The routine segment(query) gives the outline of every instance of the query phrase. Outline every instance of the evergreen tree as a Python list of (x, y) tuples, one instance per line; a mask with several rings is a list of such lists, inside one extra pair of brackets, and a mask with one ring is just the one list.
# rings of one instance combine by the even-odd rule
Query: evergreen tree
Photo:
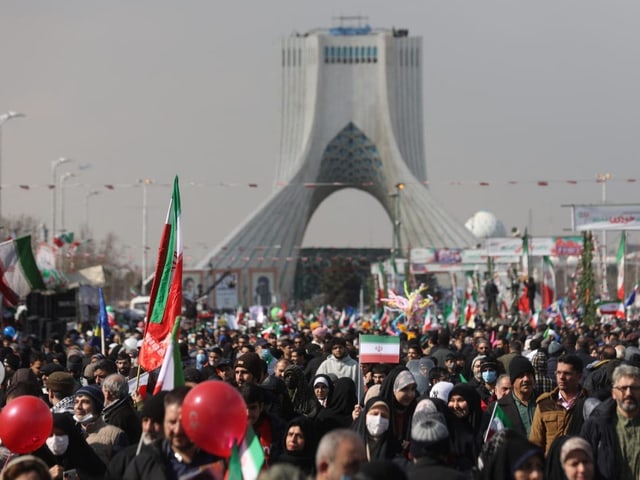
[(583, 233), (583, 249), (580, 261), (580, 268), (578, 284), (578, 303), (583, 307), (583, 321), (588, 325), (593, 325), (596, 321), (596, 308), (594, 299), (595, 287), (595, 281), (593, 267), (593, 256), (594, 246), (592, 233), (589, 231)]

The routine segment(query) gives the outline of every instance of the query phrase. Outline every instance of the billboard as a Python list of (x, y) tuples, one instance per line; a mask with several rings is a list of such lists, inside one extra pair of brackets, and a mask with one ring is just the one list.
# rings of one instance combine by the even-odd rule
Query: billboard
[(603, 230), (617, 231), (628, 230), (640, 230), (640, 205), (572, 205), (573, 217), (573, 226), (576, 231), (585, 231), (590, 230), (594, 231)]

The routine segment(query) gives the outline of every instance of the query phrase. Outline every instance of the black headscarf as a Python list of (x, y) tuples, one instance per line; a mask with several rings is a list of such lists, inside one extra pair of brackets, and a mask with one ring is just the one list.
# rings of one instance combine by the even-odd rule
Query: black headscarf
[(528, 439), (517, 431), (510, 429), (504, 429), (495, 434), (485, 445), (482, 451), (480, 458), (481, 466), (479, 474), (479, 480), (510, 480), (514, 479), (514, 472), (530, 458), (537, 455), (544, 460), (544, 454), (540, 448), (528, 441)]
[(316, 418), (318, 435), (322, 436), (325, 433), (336, 428), (349, 428), (352, 423), (352, 413), (357, 401), (356, 389), (355, 384), (351, 378), (343, 377), (335, 381), (333, 395), (326, 408), (320, 410)]
[(366, 447), (368, 459), (369, 461), (391, 459), (400, 453), (402, 449), (400, 442), (390, 433), (390, 424), (388, 429), (385, 433), (378, 437), (372, 437), (369, 433), (366, 426), (366, 415), (374, 404), (378, 402), (384, 402), (390, 412), (391, 409), (385, 400), (380, 395), (369, 399), (365, 405), (364, 409), (360, 413), (358, 417), (354, 422), (351, 429), (357, 432), (361, 437)]
[[(285, 436), (283, 440), (283, 452), (278, 458), (277, 463), (286, 463), (294, 465), (299, 468), (307, 475), (312, 475), (315, 464), (315, 453), (317, 446), (317, 439), (315, 435), (315, 429), (312, 420), (304, 416), (299, 416), (290, 421), (287, 426)], [(300, 451), (289, 451), (286, 447), (286, 439), (289, 429), (295, 426), (300, 427), (304, 438), (304, 448)]]
[[(332, 379), (328, 375), (322, 374), (317, 374), (313, 379), (311, 386), (314, 392), (315, 397), (315, 385), (318, 378), (323, 378), (328, 385), (328, 389), (326, 402), (327, 406), (331, 401), (333, 394), (334, 389), (334, 385)], [(321, 409), (325, 407), (321, 405)]]
[(465, 418), (459, 418), (453, 414), (449, 417), (450, 423), (450, 435), (452, 452), (457, 459), (456, 462), (460, 470), (468, 470), (472, 468), (479, 452), (482, 438), (481, 431), (482, 410), (481, 405), (480, 395), (476, 389), (468, 384), (458, 384), (449, 392), (449, 401), (455, 394), (463, 397), (467, 402), (469, 413)]
[(67, 450), (63, 455), (55, 456), (45, 444), (33, 453), (40, 458), (50, 467), (57, 465), (61, 465), (65, 470), (76, 469), (80, 472), (81, 479), (83, 473), (94, 476), (103, 476), (106, 470), (106, 466), (91, 447), (87, 443), (82, 433), (70, 414), (66, 413), (53, 413), (53, 423), (54, 429), (58, 429), (64, 432), (69, 438), (69, 444)]

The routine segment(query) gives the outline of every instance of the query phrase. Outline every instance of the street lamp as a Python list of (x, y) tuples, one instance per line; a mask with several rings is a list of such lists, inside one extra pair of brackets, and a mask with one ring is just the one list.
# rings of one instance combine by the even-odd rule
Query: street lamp
[(25, 114), (13, 111), (8, 111), (0, 115), (0, 223), (2, 220), (2, 184), (1, 177), (2, 155), (2, 126), (11, 119), (16, 118), (25, 117)]
[(142, 264), (141, 268), (142, 273), (141, 286), (141, 295), (144, 295), (145, 291), (145, 282), (147, 274), (147, 187), (153, 183), (153, 180), (147, 178), (138, 180), (138, 181), (142, 186), (143, 192), (142, 215)]
[(85, 194), (85, 223), (88, 236), (90, 233), (90, 228), (89, 224), (90, 220), (89, 211), (89, 201), (90, 197), (100, 194), (100, 191), (96, 190), (90, 190), (92, 191), (87, 191)]
[(53, 241), (56, 235), (56, 204), (58, 183), (57, 182), (56, 171), (59, 166), (65, 163), (73, 161), (73, 159), (65, 157), (61, 157), (51, 161), (51, 183), (50, 187), (52, 191), (51, 208), (51, 240)]
[(60, 177), (60, 183), (59, 181), (61, 192), (61, 231), (66, 233), (65, 218), (65, 189), (64, 184), (68, 179), (76, 177), (73, 172), (64, 172)]
[[(602, 264), (601, 262), (602, 270), (602, 280), (601, 295), (604, 300), (609, 297), (607, 281), (607, 239), (606, 230), (602, 230), (602, 237), (601, 254)], [(602, 190), (602, 205), (606, 204), (606, 188), (607, 182), (613, 178), (613, 174), (606, 172), (608, 173), (602, 173), (596, 174), (596, 182), (601, 184)]]

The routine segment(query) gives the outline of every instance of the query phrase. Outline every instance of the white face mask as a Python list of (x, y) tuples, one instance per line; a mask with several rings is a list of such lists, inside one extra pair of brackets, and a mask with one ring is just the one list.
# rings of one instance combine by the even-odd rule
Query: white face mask
[(89, 423), (94, 420), (95, 417), (93, 413), (89, 413), (82, 417), (77, 417), (79, 416), (75, 415), (73, 417), (75, 421), (81, 424), (85, 424)]
[(68, 435), (53, 435), (46, 439), (46, 444), (49, 449), (55, 456), (62, 455), (67, 451), (69, 443), (69, 439)]
[(389, 424), (389, 420), (379, 415), (366, 415), (366, 426), (369, 434), (375, 437), (379, 436), (383, 434), (388, 430)]

